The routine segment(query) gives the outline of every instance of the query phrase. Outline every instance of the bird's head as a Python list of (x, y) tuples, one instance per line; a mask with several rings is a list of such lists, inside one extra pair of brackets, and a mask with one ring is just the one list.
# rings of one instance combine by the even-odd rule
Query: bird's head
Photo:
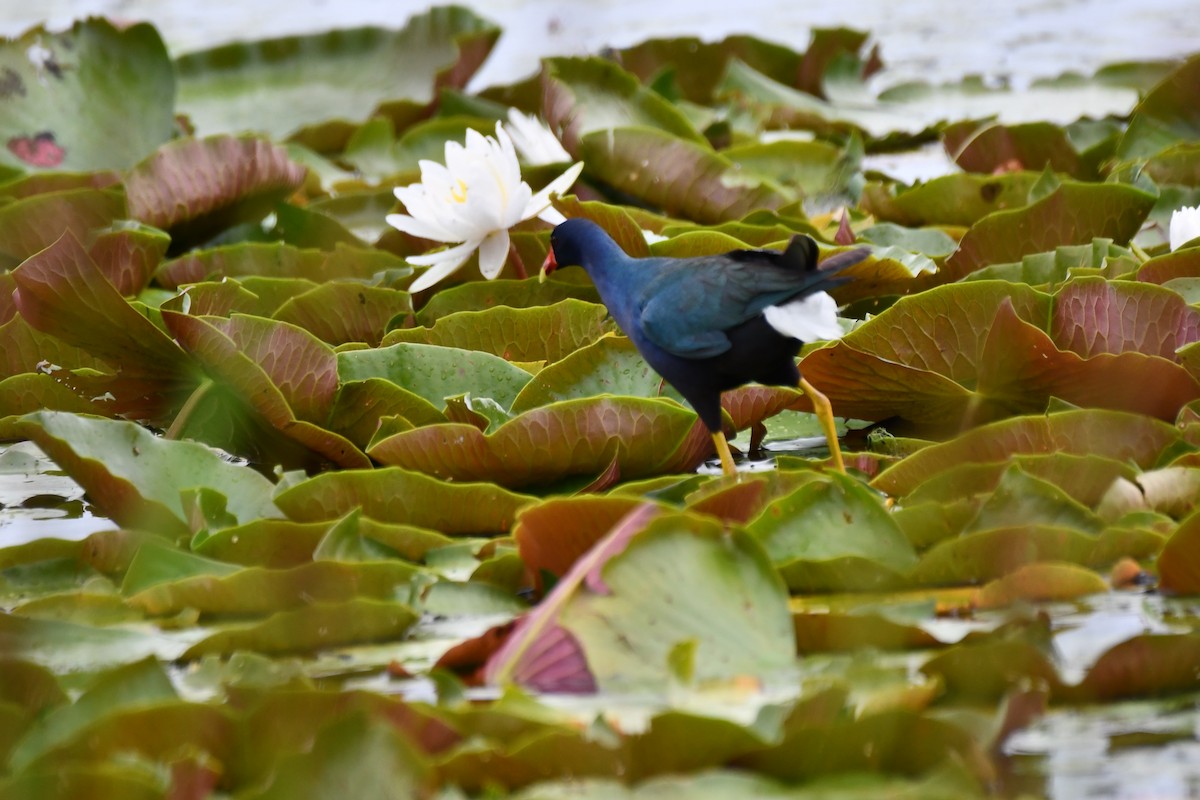
[(569, 266), (578, 265), (587, 268), (590, 262), (589, 253), (594, 254), (616, 245), (604, 229), (589, 219), (580, 217), (569, 219), (555, 227), (551, 234), (550, 248), (540, 273), (540, 281), (560, 266)]

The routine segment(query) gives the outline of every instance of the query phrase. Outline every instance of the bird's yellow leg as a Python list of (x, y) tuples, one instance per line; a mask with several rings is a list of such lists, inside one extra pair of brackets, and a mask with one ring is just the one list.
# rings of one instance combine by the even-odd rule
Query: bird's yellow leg
[(711, 434), (715, 446), (721, 462), (723, 473), (728, 476), (737, 476), (737, 470), (727, 441), (722, 431), (718, 431)]
[(827, 397), (804, 378), (800, 377), (799, 386), (811, 400), (815, 413), (825, 435), (837, 471), (845, 474), (845, 469), (836, 430), (831, 404)]

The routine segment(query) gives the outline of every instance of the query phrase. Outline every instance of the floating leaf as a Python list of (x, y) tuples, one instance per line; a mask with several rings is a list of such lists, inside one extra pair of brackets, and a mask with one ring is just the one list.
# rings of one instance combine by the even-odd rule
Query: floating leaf
[(178, 252), (182, 243), (200, 244), (237, 223), (260, 220), (282, 199), (301, 185), (306, 170), (289, 160), (286, 151), (261, 138), (220, 136), (203, 139), (183, 139), (167, 144), (131, 172), (125, 182), (130, 215), (140, 221), (171, 232), (173, 245)]
[(581, 140), (579, 152), (589, 171), (614, 187), (670, 214), (705, 223), (714, 223), (742, 217), (753, 210), (780, 208), (789, 199), (766, 180), (741, 173), (732, 161), (706, 147), (652, 128), (622, 128), (616, 130), (589, 132)]
[(598, 58), (553, 58), (546, 61), (544, 81), (544, 104), (546, 120), (559, 131), (565, 148), (593, 168), (582, 143), (589, 134), (638, 127), (659, 129), (672, 140), (682, 140), (697, 144), (705, 143), (683, 114), (665, 99), (641, 85), (638, 80), (611, 61)]
[(446, 398), (467, 393), (491, 398), (506, 408), (510, 407), (516, 395), (529, 380), (529, 373), (492, 354), (475, 351), (467, 352), (448, 347), (414, 343), (398, 343), (389, 347), (343, 352), (338, 355), (338, 370), (341, 380), (345, 382), (375, 378), (384, 378), (426, 399), (436, 407), (442, 407)]
[(162, 264), (156, 275), (157, 281), (167, 288), (176, 289), (186, 284), (229, 277), (256, 276), (283, 278), (304, 278), (316, 283), (344, 279), (369, 279), (377, 273), (400, 270), (400, 274), (411, 273), (412, 269), (401, 259), (388, 253), (339, 245), (330, 252), (298, 248), (281, 242), (263, 243), (250, 242), (194, 251)]
[(474, 351), (488, 352), (513, 362), (557, 361), (601, 336), (613, 326), (605, 321), (609, 313), (603, 305), (570, 298), (551, 305), (519, 309), (502, 306), (480, 311), (463, 311), (440, 317), (431, 328), (409, 328), (393, 330), (382, 340), (385, 346), (403, 342), (415, 342)]
[(175, 77), (166, 49), (157, 31), (150, 24), (139, 24), (119, 29), (103, 17), (75, 22), (72, 29), (54, 34), (39, 26), (15, 40), (6, 40), (0, 48), (0, 71), (5, 75), (0, 135), (6, 146), (0, 153), (0, 163), (26, 169), (100, 170), (129, 168), (173, 136), (174, 128)]
[(575, 475), (598, 475), (616, 457), (621, 476), (635, 478), (695, 466), (688, 453), (681, 450), (695, 422), (694, 415), (673, 403), (655, 400), (604, 397), (563, 402), (527, 411), (485, 436), (475, 426), (459, 424), (434, 425), (400, 433), (375, 443), (368, 452), (378, 461), (458, 481), (489, 480), (513, 487), (547, 483)]
[(937, 177), (910, 187), (870, 184), (865, 187), (862, 200), (863, 207), (880, 219), (911, 227), (937, 225), (971, 226), (993, 212), (1020, 208), (1028, 204), (1030, 191), (1038, 179), (1038, 174), (1031, 172), (1016, 172), (1003, 175), (989, 176), (961, 173)]
[(18, 429), (42, 448), (89, 493), (104, 514), (125, 525), (178, 533), (191, 532), (181, 498), (182, 491), (205, 486), (225, 496), (226, 510), (241, 522), (280, 514), (270, 500), (271, 483), (250, 469), (230, 464), (201, 444), (161, 440), (137, 424), (78, 416), (69, 413), (44, 411), (24, 416)]
[(462, 86), (485, 59), (500, 31), (467, 9), (459, 7), (439, 7), (409, 19), (404, 29), (358, 28), (305, 36), (226, 45), (176, 59), (179, 82), (179, 105), (202, 133), (238, 133), (248, 130), (263, 131), (280, 140), (328, 120), (339, 120), (342, 131), (331, 144), (338, 150), (348, 136), (351, 125), (375, 115), (389, 100), (404, 100), (423, 106), (435, 99), (436, 86)]
[(272, 314), (275, 318), (304, 328), (331, 345), (360, 342), (373, 346), (378, 346), (392, 318), (412, 312), (411, 298), (404, 292), (393, 289), (338, 282), (326, 284), (288, 299)]
[(1200, 564), (1197, 560), (1197, 550), (1196, 543), (1200, 535), (1200, 516), (1194, 513), (1181, 522), (1177, 530), (1170, 536), (1159, 555), (1157, 563), (1160, 587), (1166, 592), (1191, 595), (1200, 594)]
[(974, 224), (963, 237), (956, 252), (948, 258), (939, 273), (939, 281), (953, 281), (990, 264), (1018, 261), (1026, 254), (1048, 250), (1060, 245), (1089, 243), (1096, 238), (1107, 238), (1119, 243), (1129, 242), (1154, 204), (1153, 196), (1125, 184), (1093, 184), (1064, 181), (1060, 187), (1045, 197), (1022, 208), (995, 212)]
[(533, 500), (530, 496), (515, 494), (492, 484), (458, 484), (446, 483), (420, 473), (393, 468), (374, 470), (347, 470), (320, 475), (282, 491), (276, 498), (276, 503), (289, 518), (302, 521), (338, 519), (359, 506), (365, 515), (379, 521), (416, 525), (451, 534), (492, 534), (505, 531), (511, 526), (519, 509)]
[(378, 600), (357, 599), (338, 603), (316, 603), (292, 610), (278, 612), (260, 622), (227, 625), (193, 645), (182, 655), (183, 659), (196, 659), (208, 654), (226, 654), (241, 650), (249, 650), (265, 653), (283, 653), (312, 651), (400, 637), (417, 619), (417, 613), (403, 603)]
[(109, 190), (81, 188), (35, 195), (26, 199), (0, 204), (0, 267), (13, 268), (29, 257), (52, 245), (68, 232), (78, 241), (88, 241), (91, 231), (106, 227), (125, 214), (125, 200), (119, 193)]
[(951, 441), (925, 448), (887, 469), (873, 481), (872, 485), (894, 496), (903, 496), (925, 480), (963, 464), (1002, 461), (1011, 455), (1062, 452), (1084, 455), (1092, 454), (1121, 461), (1130, 460), (1142, 467), (1149, 467), (1164, 449), (1178, 440), (1178, 433), (1168, 424), (1142, 416), (1119, 412), (1099, 410), (1064, 411), (1050, 416), (1018, 418), (991, 424), (969, 432)]
[(792, 589), (807, 591), (835, 591), (889, 588), (916, 564), (916, 554), (877, 496), (853, 478), (831, 475), (828, 480), (809, 482), (768, 506), (758, 517), (747, 524), (747, 530), (759, 540)]

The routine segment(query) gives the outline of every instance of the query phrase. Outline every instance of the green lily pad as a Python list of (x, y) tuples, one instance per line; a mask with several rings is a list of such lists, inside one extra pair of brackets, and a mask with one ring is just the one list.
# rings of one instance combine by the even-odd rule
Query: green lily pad
[(430, 328), (404, 328), (393, 330), (382, 340), (385, 347), (401, 342), (414, 342), (471, 351), (488, 352), (513, 362), (558, 361), (601, 336), (613, 327), (611, 322), (606, 322), (608, 312), (604, 305), (566, 298), (556, 304), (520, 309), (502, 306), (480, 311), (462, 311), (441, 317)]
[(405, 292), (388, 288), (338, 282), (328, 283), (288, 299), (271, 315), (276, 319), (302, 327), (332, 346), (359, 341), (372, 346), (378, 346), (392, 318), (412, 312), (411, 297)]
[(199, 487), (210, 488), (225, 497), (227, 511), (241, 522), (280, 515), (270, 500), (272, 483), (250, 469), (230, 464), (201, 444), (161, 440), (137, 424), (78, 416), (70, 413), (44, 411), (25, 416), (19, 424), (20, 432), (35, 442), (92, 495), (97, 506), (109, 517), (131, 527), (143, 526), (165, 532), (186, 533), (191, 531), (181, 496), (184, 491)]
[(335, 150), (345, 143), (352, 125), (374, 115), (390, 101), (405, 101), (423, 106), (435, 100), (435, 87), (442, 85), (463, 86), (486, 57), (500, 32), (492, 24), (461, 7), (440, 7), (410, 18), (404, 28), (396, 31), (370, 27), (228, 45), (183, 56), (175, 61), (179, 84), (179, 106), (202, 134), (262, 131), (277, 139), (302, 134), (305, 129), (333, 119), (341, 123), (342, 132), (332, 144)]
[(529, 373), (492, 354), (419, 343), (400, 343), (387, 347), (338, 353), (338, 375), (343, 382), (380, 378), (384, 378), (426, 399), (436, 407), (442, 407), (446, 398), (465, 393), (491, 398), (505, 408), (510, 407), (517, 394), (530, 379)]
[(891, 587), (917, 563), (917, 557), (910, 543), (890, 516), (878, 496), (853, 478), (831, 475), (828, 479), (809, 482), (769, 505), (758, 517), (747, 524), (747, 530), (759, 540), (792, 589), (806, 591), (841, 591)]
[(457, 481), (491, 480), (509, 487), (545, 484), (575, 475), (599, 475), (615, 459), (621, 476), (633, 478), (693, 467), (684, 444), (695, 423), (694, 415), (673, 403), (648, 399), (598, 397), (562, 402), (527, 411), (485, 436), (475, 426), (459, 424), (434, 425), (403, 432), (374, 443), (368, 452), (378, 461)]
[(17, 40), (5, 40), (0, 48), (0, 71), (6, 75), (0, 136), (7, 146), (0, 152), (0, 164), (23, 168), (80, 170), (122, 169), (130, 167), (172, 137), (174, 130), (175, 78), (166, 49), (157, 31), (150, 24), (137, 24), (120, 30), (106, 19), (94, 18), (76, 22), (70, 30), (52, 34), (40, 26), (27, 32)]
[(1125, 184), (1091, 184), (1066, 181), (1051, 194), (1020, 209), (995, 212), (976, 223), (964, 236), (957, 251), (947, 260), (939, 274), (942, 281), (956, 280), (988, 264), (1018, 261), (1025, 254), (1047, 250), (1059, 245), (1087, 243), (1098, 237), (1125, 244), (1135, 234), (1153, 205), (1153, 196)]
[(224, 626), (187, 649), (182, 658), (191, 660), (210, 654), (227, 654), (240, 650), (249, 650), (269, 654), (314, 651), (353, 644), (400, 638), (417, 619), (417, 613), (404, 603), (382, 600), (354, 599), (345, 602), (316, 603), (276, 613), (259, 622), (232, 624)]
[(612, 186), (670, 214), (705, 223), (715, 223), (743, 217), (752, 210), (780, 208), (790, 199), (767, 179), (743, 173), (734, 162), (707, 147), (658, 129), (642, 127), (627, 127), (587, 133), (580, 140), (579, 153), (589, 172)]
[(1144, 468), (1150, 466), (1167, 447), (1178, 441), (1178, 434), (1171, 425), (1139, 415), (1105, 410), (1077, 410), (1036, 417), (1022, 417), (995, 423), (976, 429), (945, 443), (927, 447), (886, 469), (871, 484), (893, 496), (902, 496), (933, 476), (963, 464), (1002, 461), (1011, 455), (1062, 452), (1081, 455), (1093, 454), (1120, 461), (1130, 460)]
[(399, 561), (351, 564), (332, 561), (316, 561), (284, 570), (253, 567), (231, 571), (219, 576), (199, 576), (158, 583), (131, 594), (127, 602), (153, 616), (166, 616), (191, 608), (204, 614), (223, 615), (246, 615), (265, 614), (315, 603), (336, 603), (357, 599), (390, 600), (406, 594), (419, 569)]
[(553, 58), (546, 61), (544, 108), (547, 122), (559, 131), (564, 147), (575, 156), (584, 159), (593, 168), (582, 143), (589, 134), (638, 127), (658, 129), (671, 138), (700, 145), (706, 143), (678, 109), (662, 97), (642, 85), (637, 79), (610, 60), (595, 58)]
[(512, 524), (519, 509), (534, 500), (529, 496), (512, 493), (493, 484), (460, 484), (446, 483), (426, 475), (397, 468), (370, 470), (346, 470), (321, 475), (287, 488), (276, 497), (276, 503), (290, 519), (301, 521), (338, 519), (359, 506), (365, 515), (378, 521), (414, 525), (440, 531), (450, 535), (463, 534), (487, 535), (507, 531)]
[(378, 273), (401, 270), (411, 274), (412, 269), (401, 259), (386, 252), (339, 245), (329, 252), (295, 247), (281, 242), (249, 242), (194, 251), (162, 264), (155, 276), (158, 283), (170, 289), (177, 289), (184, 285), (229, 277), (256, 276), (305, 279), (318, 283), (343, 279), (368, 279)]

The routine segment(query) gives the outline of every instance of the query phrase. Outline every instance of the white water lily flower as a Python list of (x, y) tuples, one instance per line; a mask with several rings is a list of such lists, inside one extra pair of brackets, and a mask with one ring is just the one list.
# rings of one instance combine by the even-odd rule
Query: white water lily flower
[(509, 108), (508, 113), (508, 122), (513, 143), (522, 160), (528, 165), (537, 166), (569, 162), (571, 157), (547, 125), (534, 115), (527, 115), (515, 108)]
[(1200, 237), (1200, 206), (1195, 207), (1183, 207), (1174, 211), (1171, 218), (1169, 229), (1169, 245), (1171, 251), (1175, 251), (1191, 240)]
[(536, 194), (522, 178), (514, 146), (501, 122), (497, 122), (495, 138), (468, 129), (465, 144), (446, 142), (444, 165), (428, 160), (420, 160), (421, 182), (393, 189), (409, 213), (387, 215), (387, 223), (412, 236), (455, 245), (444, 250), (407, 258), (411, 264), (429, 267), (408, 289), (414, 293), (426, 289), (458, 270), (477, 249), (480, 271), (489, 280), (496, 278), (505, 264), (510, 246), (509, 229), (517, 223), (537, 217), (553, 225), (565, 220), (550, 204), (551, 194), (562, 194), (577, 180), (584, 164), (577, 163)]

